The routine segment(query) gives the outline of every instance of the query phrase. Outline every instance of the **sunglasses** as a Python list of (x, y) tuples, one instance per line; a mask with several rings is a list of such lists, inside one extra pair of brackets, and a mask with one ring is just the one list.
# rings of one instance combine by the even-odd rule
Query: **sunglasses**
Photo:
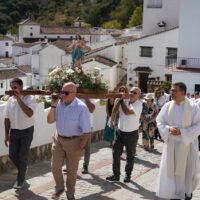
[(65, 91), (60, 91), (60, 95), (68, 96), (70, 93), (71, 92)]
[(138, 94), (138, 93), (134, 91), (130, 91), (130, 93), (134, 94)]

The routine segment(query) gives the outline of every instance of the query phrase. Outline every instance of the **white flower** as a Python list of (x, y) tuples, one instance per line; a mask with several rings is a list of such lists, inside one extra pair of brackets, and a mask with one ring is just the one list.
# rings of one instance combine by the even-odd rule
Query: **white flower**
[(74, 72), (75, 71), (71, 69), (67, 69), (66, 73), (67, 71), (67, 74), (73, 74)]
[(96, 68), (95, 66), (94, 71), (93, 73), (97, 76), (101, 74), (101, 69), (97, 67)]

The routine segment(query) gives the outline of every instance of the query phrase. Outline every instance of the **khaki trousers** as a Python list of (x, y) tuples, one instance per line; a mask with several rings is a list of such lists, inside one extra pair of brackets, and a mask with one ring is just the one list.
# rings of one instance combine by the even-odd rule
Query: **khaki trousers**
[(56, 192), (64, 189), (64, 180), (62, 172), (62, 167), (64, 162), (66, 162), (67, 168), (67, 178), (66, 183), (67, 193), (67, 197), (74, 197), (76, 180), (77, 178), (77, 173), (79, 161), (81, 157), (74, 152), (78, 149), (80, 142), (80, 137), (70, 139), (66, 139), (57, 135), (55, 135), (54, 137), (53, 135), (52, 154), (52, 159), (51, 164), (53, 176), (56, 184), (55, 188)]

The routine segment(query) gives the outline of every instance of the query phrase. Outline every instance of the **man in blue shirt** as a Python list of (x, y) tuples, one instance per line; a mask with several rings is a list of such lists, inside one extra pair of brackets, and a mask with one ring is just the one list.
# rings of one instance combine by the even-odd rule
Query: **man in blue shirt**
[(83, 150), (90, 136), (91, 129), (90, 123), (89, 112), (87, 106), (80, 100), (76, 96), (77, 88), (75, 84), (71, 82), (65, 83), (60, 94), (60, 99), (55, 101), (52, 97), (51, 108), (48, 114), (47, 119), (48, 123), (56, 122), (56, 126), (57, 132), (53, 137), (52, 152), (52, 171), (56, 185), (55, 187), (55, 191), (52, 196), (53, 199), (57, 199), (64, 190), (64, 181), (62, 173), (62, 166), (65, 160), (67, 167), (67, 178), (66, 182), (67, 192), (67, 196), (68, 200), (75, 200), (74, 194), (75, 192), (75, 186), (79, 161)]

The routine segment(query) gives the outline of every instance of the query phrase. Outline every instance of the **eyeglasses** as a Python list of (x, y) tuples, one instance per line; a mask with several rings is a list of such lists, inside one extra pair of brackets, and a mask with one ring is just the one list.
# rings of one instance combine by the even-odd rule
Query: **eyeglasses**
[(138, 94), (138, 93), (134, 91), (130, 91), (130, 93), (135, 94), (135, 95)]
[(65, 91), (60, 91), (60, 95), (68, 96), (70, 93), (71, 92)]

